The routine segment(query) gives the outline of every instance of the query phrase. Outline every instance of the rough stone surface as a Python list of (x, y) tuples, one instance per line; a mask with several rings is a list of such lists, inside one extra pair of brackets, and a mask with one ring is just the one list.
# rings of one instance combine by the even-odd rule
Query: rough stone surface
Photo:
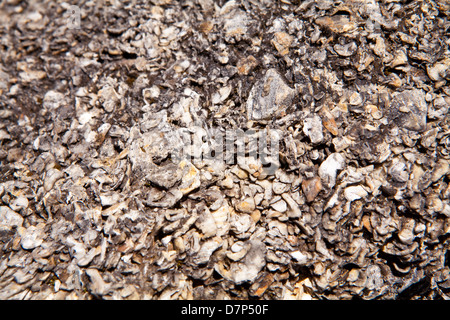
[(99, 299), (259, 300), (364, 299), (449, 300), (450, 296), (449, 242), (450, 222), (450, 50), (449, 30), (450, 6), (447, 0), (401, 1), (194, 0), (70, 1), (0, 1), (0, 299), (78, 300)]

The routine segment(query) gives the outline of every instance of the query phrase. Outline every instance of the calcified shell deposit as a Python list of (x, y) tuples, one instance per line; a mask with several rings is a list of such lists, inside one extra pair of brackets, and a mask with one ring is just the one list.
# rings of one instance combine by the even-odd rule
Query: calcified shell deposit
[(0, 5), (0, 299), (262, 299), (448, 299), (450, 295), (450, 256), (448, 251), (450, 228), (450, 86), (450, 5), (448, 1), (360, 0), (337, 1), (253, 0), (229, 1), (196, 0), (108, 1), (29, 1), (5, 0)]

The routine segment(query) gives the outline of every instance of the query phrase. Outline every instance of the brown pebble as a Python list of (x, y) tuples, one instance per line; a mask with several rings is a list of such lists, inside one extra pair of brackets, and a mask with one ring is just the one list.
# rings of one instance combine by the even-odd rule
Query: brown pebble
[(324, 106), (321, 110), (320, 113), (322, 120), (323, 125), (331, 134), (335, 136), (338, 135), (338, 128), (335, 120), (333, 116), (329, 110), (328, 107)]
[(293, 40), (293, 37), (288, 34), (284, 32), (277, 32), (273, 35), (276, 37), (272, 40), (272, 43), (275, 47), (278, 52), (283, 56), (287, 55), (289, 52), (289, 48)]
[(305, 180), (303, 180), (302, 185), (302, 189), (305, 195), (308, 202), (312, 202), (321, 190), (322, 189), (322, 185), (321, 181), (319, 177), (316, 177), (311, 179)]
[(251, 216), (254, 222), (256, 223), (260, 220), (261, 216), (261, 212), (258, 209), (254, 210), (251, 214)]

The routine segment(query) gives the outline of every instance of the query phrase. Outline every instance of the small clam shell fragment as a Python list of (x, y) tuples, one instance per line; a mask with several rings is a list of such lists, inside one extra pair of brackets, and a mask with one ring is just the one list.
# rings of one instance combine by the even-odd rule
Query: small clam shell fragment
[(289, 207), (288, 214), (289, 217), (293, 218), (297, 218), (301, 217), (301, 211), (299, 206), (294, 200), (288, 193), (284, 193), (283, 192), (282, 197), (286, 202)]
[(60, 179), (64, 176), (64, 173), (61, 171), (57, 169), (49, 169), (46, 173), (44, 181), (44, 187), (46, 191), (50, 191), (53, 187), (56, 181)]
[(436, 81), (441, 81), (446, 76), (447, 72), (447, 71), (450, 67), (450, 58), (447, 58), (432, 65), (427, 67), (427, 73), (431, 80)]
[(334, 49), (340, 56), (347, 57), (354, 55), (356, 53), (357, 47), (356, 43), (353, 41), (352, 41), (347, 44), (341, 45), (342, 44), (337, 44), (333, 47)]
[(392, 67), (395, 67), (406, 64), (408, 62), (408, 58), (404, 50), (398, 50), (395, 54), (394, 59), (388, 64)]
[(318, 173), (320, 177), (330, 188), (334, 187), (336, 180), (337, 171), (344, 169), (345, 160), (343, 156), (339, 153), (333, 153), (320, 165)]
[(426, 130), (428, 106), (425, 100), (425, 94), (423, 90), (415, 89), (413, 90), (406, 90), (395, 95), (391, 102), (390, 109), (390, 118), (394, 120), (400, 126), (410, 130), (420, 132)]
[(403, 182), (401, 183), (408, 181), (409, 177), (409, 173), (408, 171), (405, 163), (399, 161), (392, 165), (390, 169), (389, 168), (389, 173), (394, 180), (398, 182)]
[(264, 273), (256, 279), (252, 286), (250, 287), (249, 291), (252, 296), (261, 297), (267, 290), (274, 281), (274, 276), (270, 273)]
[(109, 206), (110, 206), (119, 202), (122, 200), (122, 196), (120, 194), (112, 192), (108, 193), (104, 193), (100, 195), (100, 199), (102, 206), (106, 207)]
[(362, 186), (349, 186), (351, 187), (347, 187), (344, 191), (344, 195), (347, 200), (351, 202), (365, 197), (369, 194), (368, 193)]
[(303, 192), (305, 195), (308, 202), (312, 202), (319, 193), (321, 191), (322, 187), (321, 179), (319, 177), (315, 177), (315, 178), (304, 180), (302, 182), (302, 188)]
[(236, 241), (231, 247), (231, 252), (227, 252), (227, 254), (226, 254), (228, 258), (234, 261), (238, 261), (242, 259), (247, 253), (250, 247), (250, 245), (251, 244), (240, 241)]
[(300, 251), (292, 251), (294, 252), (290, 252), (291, 257), (295, 260), (297, 264), (301, 265), (305, 265), (309, 262), (310, 258), (307, 254), (305, 254)]
[(277, 201), (276, 202), (271, 204), (271, 207), (275, 210), (279, 212), (283, 213), (287, 211), (287, 205), (285, 201), (281, 199)]
[(28, 207), (29, 203), (29, 202), (28, 198), (23, 196), (19, 196), (12, 201), (10, 205), (11, 209), (15, 211), (19, 211)]
[(219, 183), (220, 186), (227, 189), (232, 189), (234, 184), (232, 177), (229, 174), (224, 176), (226, 177), (221, 181)]
[(431, 179), (433, 182), (437, 182), (439, 180), (444, 176), (450, 173), (450, 164), (448, 160), (440, 159), (439, 159), (432, 173)]
[(344, 33), (349, 32), (354, 29), (355, 29), (357, 25), (346, 16), (344, 15), (336, 15), (332, 16), (326, 16), (315, 19), (315, 23), (319, 25), (327, 28), (333, 32), (338, 33)]
[(227, 269), (222, 262), (215, 263), (215, 270), (225, 278), (237, 284), (240, 284), (244, 282), (253, 282), (258, 276), (260, 271), (266, 264), (265, 254), (266, 252), (266, 247), (264, 243), (260, 241), (252, 240), (247, 240), (250, 247), (247, 253), (241, 261), (232, 263)]
[[(295, 90), (288, 86), (276, 69), (269, 69), (261, 80), (256, 83), (250, 91), (246, 106), (247, 108), (247, 116), (249, 120), (262, 120), (270, 118), (276, 115), (276, 116), (281, 115), (286, 108), (289, 107), (296, 94)], [(283, 52), (287, 49), (282, 48)]]
[(382, 118), (383, 116), (382, 112), (381, 112), (377, 106), (372, 104), (367, 104), (365, 108), (366, 108), (366, 112), (370, 114), (374, 118), (372, 119), (378, 120)]
[(363, 99), (360, 93), (358, 92), (354, 92), (350, 95), (349, 100), (349, 104), (355, 106), (361, 105), (363, 103)]
[(272, 43), (280, 55), (284, 56), (288, 54), (289, 52), (289, 48), (293, 40), (292, 36), (284, 32), (276, 32), (274, 35), (274, 40), (273, 38)]
[(281, 194), (289, 190), (289, 185), (287, 184), (278, 182), (274, 182), (272, 185), (273, 192), (276, 194)]
[(366, 270), (366, 276), (367, 276), (366, 280), (366, 284), (365, 286), (370, 290), (379, 289), (383, 283), (383, 278), (382, 276), (380, 267), (376, 265), (370, 265)]
[(193, 262), (200, 265), (203, 264), (207, 263), (210, 259), (210, 258), (214, 251), (215, 251), (222, 246), (222, 244), (223, 240), (219, 237), (215, 237), (203, 243), (199, 251), (195, 257), (194, 255)]
[(323, 138), (322, 121), (320, 117), (316, 115), (314, 115), (309, 117), (304, 120), (303, 131), (310, 139), (313, 144), (317, 144), (322, 142)]
[(102, 296), (106, 294), (109, 290), (110, 289), (110, 285), (103, 280), (103, 278), (100, 273), (97, 269), (90, 268), (85, 271), (85, 272), (89, 279), (90, 280), (89, 287), (93, 294), (97, 295), (98, 296)]
[(43, 105), (45, 108), (52, 109), (56, 109), (60, 107), (64, 102), (64, 95), (61, 93), (56, 91), (50, 90), (45, 95), (43, 101)]
[(339, 133), (337, 124), (335, 118), (331, 112), (329, 110), (327, 106), (323, 106), (321, 110), (320, 109), (320, 114), (322, 118), (322, 122), (324, 127), (333, 135), (335, 136)]
[(10, 209), (9, 207), (5, 206), (0, 206), (0, 228), (6, 228), (10, 229), (14, 227), (21, 227), (23, 223), (24, 220), (21, 215)]
[(237, 238), (242, 239), (248, 238), (250, 236), (250, 232), (254, 231), (255, 225), (254, 221), (251, 216), (252, 215), (246, 214), (234, 214), (233, 216), (232, 214), (230, 221), (231, 229), (234, 233)]
[(217, 236), (223, 236), (223, 235), (227, 234), (230, 228), (230, 223), (229, 219), (231, 214), (235, 214), (234, 211), (230, 205), (226, 202), (225, 203), (222, 207), (217, 210), (213, 211), (211, 211), (211, 215), (213, 216), (217, 229), (216, 237)]
[(208, 238), (214, 236), (217, 232), (217, 227), (214, 218), (211, 214), (208, 208), (204, 208), (204, 210), (195, 223), (195, 224), (202, 232), (204, 236), (204, 238)]
[(184, 170), (185, 173), (182, 178), (182, 182), (179, 190), (180, 190), (183, 195), (187, 194), (194, 190), (200, 186), (200, 176), (199, 171), (194, 165), (183, 160), (183, 161), (180, 162), (179, 167)]
[(258, 63), (256, 59), (251, 55), (250, 55), (247, 57), (239, 60), (237, 64), (238, 73), (244, 75), (248, 75), (251, 70), (255, 67), (256, 67)]
[(21, 244), (22, 248), (26, 250), (30, 250), (35, 248), (39, 246), (43, 243), (45, 235), (44, 232), (44, 224), (40, 224), (36, 226), (31, 226), (25, 229), (22, 234)]
[(400, 231), (398, 234), (398, 236), (401, 242), (405, 244), (412, 244), (414, 237), (415, 220), (413, 219), (408, 219), (408, 220), (404, 222)]
[(254, 200), (252, 197), (249, 197), (245, 199), (241, 201), (240, 201), (236, 204), (235, 209), (240, 212), (245, 213), (251, 214), (255, 209), (256, 208)]

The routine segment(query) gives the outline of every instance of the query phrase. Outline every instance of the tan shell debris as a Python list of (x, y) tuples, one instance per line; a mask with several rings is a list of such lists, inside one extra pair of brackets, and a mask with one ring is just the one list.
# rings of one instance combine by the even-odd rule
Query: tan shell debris
[(274, 40), (273, 38), (272, 43), (280, 55), (284, 56), (288, 54), (289, 52), (289, 48), (293, 40), (292, 36), (284, 32), (276, 32), (274, 35)]
[(318, 173), (320, 177), (330, 188), (334, 187), (336, 180), (336, 176), (338, 171), (344, 169), (345, 159), (341, 154), (337, 153), (332, 153), (334, 154), (329, 155), (327, 159), (323, 161), (319, 168)]
[(303, 180), (302, 184), (302, 188), (303, 192), (305, 195), (308, 202), (312, 202), (316, 197), (319, 193), (321, 191), (322, 187), (321, 179), (318, 177), (316, 177), (311, 179)]
[(9, 0), (1, 3), (0, 57), (0, 299), (109, 300), (167, 299), (200, 300), (325, 300), (364, 299), (449, 300), (450, 282), (448, 245), (450, 229), (450, 103), (449, 4), (446, 0), (404, 1), (185, 0), (70, 2)]
[(265, 254), (266, 246), (261, 242), (253, 240), (248, 240), (250, 247), (244, 257), (240, 262), (236, 262), (232, 263), (229, 267), (225, 266), (219, 261), (215, 266), (215, 270), (225, 278), (230, 280), (238, 284), (248, 281), (252, 282), (258, 277), (259, 271), (263, 268), (266, 263), (265, 258)]
[(303, 131), (310, 139), (313, 144), (317, 144), (322, 142), (323, 138), (323, 134), (322, 121), (320, 117), (316, 115), (312, 115), (314, 116), (307, 117), (304, 121), (303, 127)]
[(258, 63), (255, 57), (251, 55), (239, 60), (236, 66), (239, 73), (243, 75), (248, 75), (254, 67), (256, 67)]

